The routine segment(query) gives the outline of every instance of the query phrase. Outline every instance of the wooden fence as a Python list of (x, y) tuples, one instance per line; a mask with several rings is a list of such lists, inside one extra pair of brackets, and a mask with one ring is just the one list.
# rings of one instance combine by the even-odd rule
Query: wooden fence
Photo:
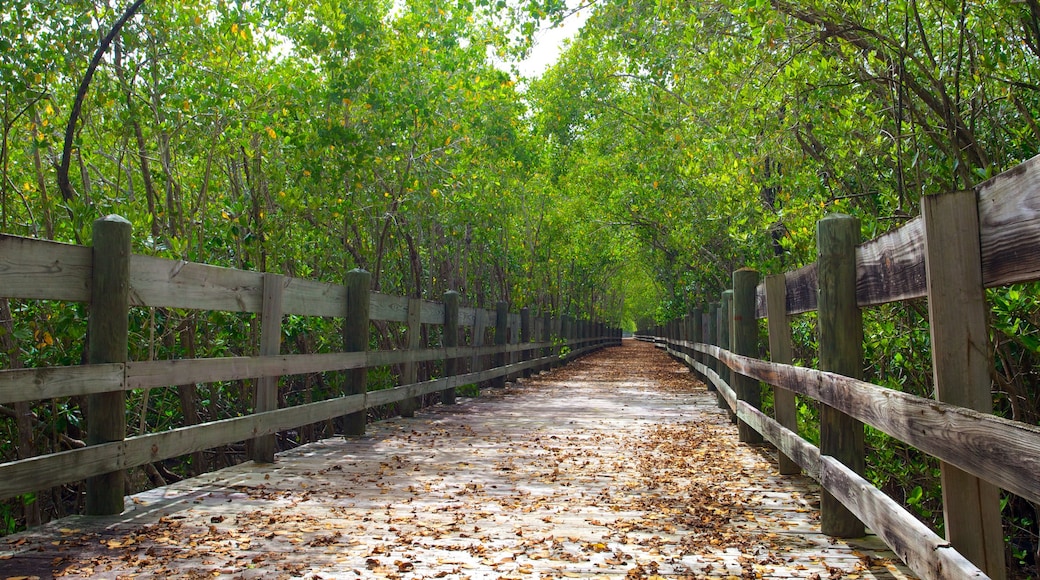
[[(720, 406), (732, 410), (742, 442), (767, 440), (779, 449), (779, 470), (783, 475), (804, 471), (822, 484), (821, 524), (824, 534), (858, 537), (868, 525), (918, 574), (927, 579), (1005, 577), (999, 488), (1040, 504), (1040, 427), (993, 416), (985, 288), (1040, 279), (1040, 157), (1036, 157), (968, 191), (922, 198), (922, 216), (875, 240), (858, 245), (859, 223), (849, 216), (831, 215), (817, 225), (818, 262), (759, 282), (758, 273), (747, 269), (733, 273), (733, 289), (723, 293), (720, 302), (694, 309), (688, 316), (642, 332), (692, 367), (719, 393)], [(935, 401), (863, 382), (862, 307), (927, 296), (936, 397)], [(940, 459), (947, 539), (941, 538), (864, 478), (864, 423)], [(790, 316), (817, 310), (820, 370), (792, 366)], [(819, 449), (797, 434), (795, 393), (821, 402)], [(759, 380), (774, 387), (774, 418), (761, 413)], [(770, 361), (759, 360), (758, 322), (767, 317)]]
[[(96, 515), (123, 511), (125, 469), (249, 439), (252, 459), (273, 462), (276, 432), (342, 416), (346, 435), (363, 435), (367, 409), (396, 402), (403, 415), (413, 412), (415, 398), (439, 391), (443, 404), (455, 403), (455, 387), (487, 381), (500, 387), (508, 377), (548, 368), (620, 340), (621, 332), (602, 323), (568, 317), (532, 316), (528, 308), (512, 314), (504, 301), (493, 311), (459, 306), (459, 294), (447, 292), (442, 303), (369, 292), (369, 273), (357, 270), (346, 273), (343, 285), (131, 254), (130, 224), (116, 215), (95, 221), (92, 248), (0, 234), (0, 296), (17, 299), (89, 302), (88, 365), (0, 370), (0, 404), (79, 396), (87, 397), (87, 447), (0, 463), (0, 499), (74, 481), (87, 480), (86, 512)], [(131, 306), (259, 313), (261, 324), (259, 356), (141, 361), (127, 361)], [(137, 389), (238, 380), (256, 378), (252, 414), (126, 438), (126, 391)], [(342, 318), (344, 352), (319, 354), (279, 354), (284, 315)], [(349, 370), (340, 397), (278, 409), (278, 384), (280, 376)], [(405, 322), (408, 349), (368, 351), (371, 321)], [(401, 386), (373, 391), (366, 390), (367, 367), (401, 364)], [(443, 360), (444, 376), (416, 383), (416, 363)], [(422, 325), (443, 325), (441, 348), (422, 348), (420, 338)], [(484, 345), (485, 333), (494, 327), (494, 344)], [(460, 333), (471, 337), (471, 345), (459, 346)], [(461, 373), (460, 361), (473, 361), (468, 372)], [(480, 362), (490, 358), (496, 361), (486, 369)]]

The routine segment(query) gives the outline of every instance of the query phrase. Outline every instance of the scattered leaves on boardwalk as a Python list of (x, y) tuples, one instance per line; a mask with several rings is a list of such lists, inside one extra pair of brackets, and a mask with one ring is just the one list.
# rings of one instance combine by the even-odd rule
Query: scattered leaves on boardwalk
[(370, 426), (368, 437), (356, 441), (328, 440), (281, 455), (276, 465), (247, 464), (135, 496), (133, 509), (118, 519), (70, 518), (27, 534), (10, 538), (0, 548), (0, 576), (159, 578), (261, 577), (364, 578), (764, 578), (900, 578), (904, 575), (871, 538), (852, 546), (818, 535), (813, 487), (802, 477), (780, 479), (764, 453), (736, 443), (735, 430), (710, 394), (684, 370), (650, 345), (628, 344), (598, 353), (562, 369), (457, 405), (426, 410), (415, 419), (397, 419)]

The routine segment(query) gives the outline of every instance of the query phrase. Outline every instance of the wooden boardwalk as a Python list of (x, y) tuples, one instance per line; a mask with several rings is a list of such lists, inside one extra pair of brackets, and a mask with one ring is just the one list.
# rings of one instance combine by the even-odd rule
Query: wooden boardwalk
[(778, 477), (769, 452), (736, 443), (736, 430), (710, 394), (681, 367), (652, 346), (625, 340), (625, 346), (602, 351), (556, 371), (451, 406), (425, 409), (412, 419), (394, 419), (369, 426), (368, 436), (358, 441), (327, 440), (284, 453), (271, 466), (248, 463), (134, 496), (123, 516), (107, 518), (70, 517), (33, 531), (0, 540), (0, 576), (143, 578), (528, 578), (906, 578), (909, 573), (875, 537), (837, 542), (818, 533), (818, 488), (806, 477)]

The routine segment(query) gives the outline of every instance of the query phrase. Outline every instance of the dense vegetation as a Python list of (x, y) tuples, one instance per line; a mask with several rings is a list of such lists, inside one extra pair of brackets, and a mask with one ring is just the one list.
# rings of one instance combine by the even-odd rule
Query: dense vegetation
[[(126, 7), (105, 2), (9, 0), (0, 14), (0, 232), (82, 243), (95, 216), (117, 212), (134, 223), (136, 252), (335, 281), (353, 266), (369, 269), (376, 291), (435, 299), (448, 289), (460, 290), (466, 304), (487, 307), (499, 299), (556, 313), (591, 313), (629, 328), (679, 315), (717, 297), (734, 269), (746, 265), (771, 274), (814, 260), (814, 222), (832, 210), (860, 216), (866, 240), (917, 215), (918, 197), (968, 187), (1034, 155), (1040, 147), (1040, 6), (1036, 2), (986, 3), (915, 0), (893, 2), (606, 0), (582, 7), (592, 16), (559, 62), (538, 79), (521, 79), (502, 64), (524, 53), (539, 22), (560, 20), (571, 10), (559, 2), (390, 2), (383, 0), (146, 3), (128, 19), (81, 92), (92, 58)], [(1033, 425), (1040, 421), (1038, 289), (1028, 285), (991, 291), (996, 411)], [(0, 301), (0, 367), (75, 364), (81, 359), (85, 324), (80, 306)], [(925, 305), (913, 302), (871, 310), (867, 315), (868, 379), (929, 397), (931, 377)], [(254, 353), (256, 330), (251, 317), (198, 318), (182, 311), (140, 311), (135, 359)], [(935, 461), (873, 433), (871, 478), (938, 528), (942, 518)], [(80, 404), (62, 400), (3, 411), (3, 459), (79, 444)], [(134, 424), (149, 431), (242, 411), (232, 384), (201, 392), (183, 389), (132, 397)], [(1013, 567), (1036, 578), (1037, 508), (1009, 495), (1004, 509)], [(49, 498), (28, 497), (4, 510), (7, 530), (61, 512), (71, 492), (58, 490)], [(289, 323), (285, 342), (299, 353), (336, 348), (331, 322), (300, 320)], [(814, 363), (813, 320), (808, 316), (796, 320), (802, 362)], [(287, 385), (291, 397), (323, 396), (324, 378)], [(378, 339), (386, 347), (400, 337), (393, 328), (379, 328)], [(193, 469), (225, 458), (197, 457)]]

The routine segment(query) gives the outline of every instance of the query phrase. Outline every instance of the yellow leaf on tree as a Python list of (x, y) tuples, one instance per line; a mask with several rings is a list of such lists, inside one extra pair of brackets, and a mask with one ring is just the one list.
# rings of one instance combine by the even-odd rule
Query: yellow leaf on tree
[(275, 131), (270, 126), (266, 126), (265, 129), (268, 135), (271, 139), (273, 139), (277, 138), (277, 135)]

